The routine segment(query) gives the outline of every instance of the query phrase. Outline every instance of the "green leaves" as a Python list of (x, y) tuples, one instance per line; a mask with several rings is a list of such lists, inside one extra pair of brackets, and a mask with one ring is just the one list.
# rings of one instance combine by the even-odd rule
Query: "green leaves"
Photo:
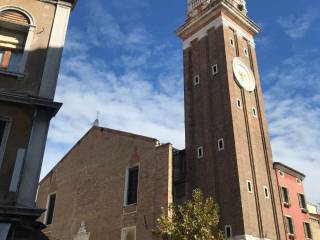
[(201, 240), (222, 239), (219, 234), (218, 238), (214, 238), (214, 230), (216, 230), (219, 222), (219, 208), (218, 206), (211, 197), (206, 199), (204, 199), (202, 191), (199, 188), (193, 191), (192, 199), (186, 202), (182, 205), (170, 205), (167, 213), (164, 212), (158, 220), (158, 228), (157, 233), (165, 240)]

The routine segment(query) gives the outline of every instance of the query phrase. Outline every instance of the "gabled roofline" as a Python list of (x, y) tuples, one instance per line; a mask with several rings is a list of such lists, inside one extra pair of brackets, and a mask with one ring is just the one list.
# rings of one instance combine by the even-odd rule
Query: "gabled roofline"
[(275, 170), (276, 169), (280, 170), (286, 173), (296, 177), (302, 180), (304, 180), (306, 176), (302, 173), (282, 163), (278, 162), (274, 162), (273, 166)]
[(122, 136), (124, 136), (138, 139), (150, 142), (154, 142), (155, 146), (158, 147), (163, 146), (161, 145), (160, 145), (158, 140), (154, 138), (147, 137), (145, 136), (127, 132), (122, 131), (108, 128), (105, 128), (97, 126), (94, 126), (90, 128), (77, 142), (62, 158), (48, 173), (39, 183), (39, 185), (43, 183), (59, 165), (70, 155), (73, 151), (86, 137), (89, 133), (95, 130), (99, 130)]
[(125, 136), (136, 138), (140, 138), (138, 139), (154, 142), (158, 142), (158, 140), (154, 138), (149, 137), (137, 134), (127, 132), (119, 130), (118, 130), (107, 128), (97, 126), (93, 126), (93, 128), (96, 128), (102, 130), (100, 131), (104, 131), (115, 134)]

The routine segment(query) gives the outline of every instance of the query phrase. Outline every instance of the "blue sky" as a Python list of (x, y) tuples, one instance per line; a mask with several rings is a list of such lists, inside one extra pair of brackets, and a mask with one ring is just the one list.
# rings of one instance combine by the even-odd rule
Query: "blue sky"
[[(136, 0), (96, 0), (86, 1), (80, 0), (72, 15), (57, 88), (56, 100), (65, 104), (51, 124), (42, 172), (42, 177), (51, 169), (91, 126), (98, 112), (101, 125), (105, 127), (123, 130), (158, 138), (162, 142), (172, 142), (176, 148), (184, 148), (183, 78), (182, 73), (182, 48), (180, 40), (175, 36), (175, 29), (184, 22), (186, 9), (186, 0), (146, 0), (142, 1)], [(247, 1), (249, 16), (264, 29), (256, 38), (257, 51), (273, 150), (274, 160), (284, 162), (306, 174), (305, 187), (309, 200), (320, 202), (320, 187), (318, 183), (320, 167), (320, 150), (319, 146), (320, 132), (320, 58), (318, 45), (320, 41), (319, 15), (320, 1), (310, 0), (273, 0), (263, 1)]]

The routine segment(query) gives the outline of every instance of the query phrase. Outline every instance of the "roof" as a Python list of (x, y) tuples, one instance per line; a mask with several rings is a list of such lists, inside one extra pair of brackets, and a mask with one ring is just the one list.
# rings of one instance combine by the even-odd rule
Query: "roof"
[(149, 137), (137, 134), (127, 132), (113, 129), (96, 126), (93, 126), (89, 131), (94, 128), (99, 129), (102, 131), (103, 131), (115, 134), (129, 137), (138, 138), (142, 140), (156, 142), (158, 142), (158, 140), (154, 138)]
[[(51, 175), (52, 172), (66, 159), (89, 134), (93, 131), (98, 130), (122, 136), (138, 139), (149, 142), (153, 142), (155, 145), (155, 147), (162, 147), (163, 145), (158, 144), (159, 142), (157, 139), (145, 136), (127, 132), (122, 131), (113, 129), (105, 128), (97, 126), (92, 126), (94, 127), (91, 127), (75, 145), (68, 151), (65, 155), (53, 168), (40, 182), (39, 184), (40, 184)], [(163, 144), (166, 145), (168, 144)]]
[(286, 173), (296, 177), (302, 180), (304, 180), (305, 176), (306, 175), (302, 173), (297, 170), (294, 169), (282, 163), (278, 162), (274, 162), (273, 167), (274, 165), (274, 169), (278, 169)]

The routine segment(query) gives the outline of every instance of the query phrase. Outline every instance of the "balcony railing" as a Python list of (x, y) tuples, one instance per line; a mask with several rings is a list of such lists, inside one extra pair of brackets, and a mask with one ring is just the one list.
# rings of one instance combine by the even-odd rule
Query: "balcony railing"
[(188, 0), (188, 12), (189, 12), (201, 4), (205, 2), (209, 2), (212, 0)]
[[(218, 1), (216, 0), (188, 0), (188, 13), (190, 12), (194, 9), (203, 4), (209, 4), (211, 2)], [(236, 7), (240, 10), (243, 11), (243, 9), (246, 13), (246, 0), (228, 0), (226, 1), (232, 4), (232, 5)], [(242, 9), (239, 8), (241, 7)]]

